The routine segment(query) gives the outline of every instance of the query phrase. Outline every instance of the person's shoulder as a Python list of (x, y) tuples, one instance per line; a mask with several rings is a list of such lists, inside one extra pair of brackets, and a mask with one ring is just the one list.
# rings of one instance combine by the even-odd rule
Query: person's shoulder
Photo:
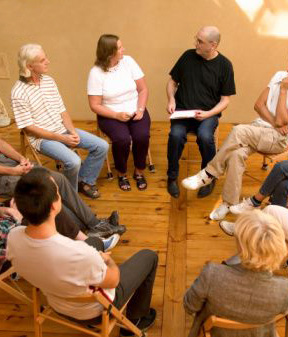
[(225, 56), (219, 52), (218, 57), (219, 60), (224, 63), (230, 66), (232, 66), (232, 62)]
[(105, 73), (99, 66), (95, 65), (90, 69), (89, 76), (95, 76), (99, 77), (100, 76), (104, 76), (105, 74)]
[(55, 84), (53, 85), (57, 86), (56, 81), (50, 76), (45, 74), (43, 75), (42, 76), (41, 81), (44, 83)]
[(133, 65), (133, 64), (137, 63), (134, 58), (128, 55), (124, 55), (121, 61), (120, 62), (120, 63), (129, 65)]
[(281, 71), (277, 71), (272, 77), (270, 81), (271, 82), (276, 83), (282, 81), (282, 79), (283, 79), (288, 76), (288, 75), (287, 71), (283, 71), (283, 70)]
[(11, 90), (11, 98), (21, 98), (21, 97), (27, 88), (28, 86), (28, 84), (22, 81), (18, 80), (17, 80)]
[(9, 231), (8, 238), (10, 242), (14, 240), (14, 239), (20, 237), (18, 236), (23, 236), (25, 234), (25, 230), (26, 226), (17, 226), (13, 228)]

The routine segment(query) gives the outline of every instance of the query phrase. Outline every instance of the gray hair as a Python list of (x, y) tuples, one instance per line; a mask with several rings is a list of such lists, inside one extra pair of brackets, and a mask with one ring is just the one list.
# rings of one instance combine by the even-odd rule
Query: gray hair
[(203, 26), (200, 31), (204, 32), (205, 36), (206, 36), (208, 41), (210, 42), (214, 42), (218, 45), (220, 42), (221, 37), (219, 29), (215, 26)]
[(19, 76), (21, 76), (27, 78), (31, 77), (31, 72), (28, 68), (27, 65), (32, 63), (33, 60), (37, 57), (39, 53), (42, 49), (41, 45), (37, 44), (26, 44), (21, 47), (18, 56)]

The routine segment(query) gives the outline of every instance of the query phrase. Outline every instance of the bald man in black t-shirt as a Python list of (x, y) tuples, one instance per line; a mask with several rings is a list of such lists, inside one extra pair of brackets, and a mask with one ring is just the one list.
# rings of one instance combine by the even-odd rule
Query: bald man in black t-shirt
[[(167, 187), (168, 191), (172, 197), (178, 198), (180, 194), (177, 180), (179, 172), (179, 161), (185, 144), (187, 140), (187, 132), (194, 132), (197, 136), (197, 142), (202, 158), (202, 163), (201, 168), (206, 167), (207, 163), (213, 158), (216, 153), (214, 138), (214, 132), (218, 125), (218, 119), (229, 104), (229, 96), (236, 94), (235, 88), (233, 67), (230, 61), (216, 50), (220, 41), (220, 34), (218, 28), (211, 26), (206, 26), (199, 30), (195, 38), (195, 43), (196, 49), (187, 50), (179, 59), (170, 72), (170, 78), (167, 85), (167, 93), (168, 99), (167, 110), (170, 115), (176, 110), (196, 110), (195, 118), (181, 119), (171, 119), (171, 130), (169, 136), (167, 157), (168, 159), (168, 183)], [(215, 184), (215, 179), (210, 184), (201, 188), (198, 193), (198, 197), (205, 197), (211, 193)]]

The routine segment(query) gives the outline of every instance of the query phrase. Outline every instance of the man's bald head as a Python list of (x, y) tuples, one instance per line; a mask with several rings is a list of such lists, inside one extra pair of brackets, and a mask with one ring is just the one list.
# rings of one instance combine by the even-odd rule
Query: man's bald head
[(198, 31), (204, 34), (207, 40), (207, 41), (216, 43), (217, 45), (221, 42), (220, 41), (221, 36), (219, 30), (216, 26), (204, 26)]

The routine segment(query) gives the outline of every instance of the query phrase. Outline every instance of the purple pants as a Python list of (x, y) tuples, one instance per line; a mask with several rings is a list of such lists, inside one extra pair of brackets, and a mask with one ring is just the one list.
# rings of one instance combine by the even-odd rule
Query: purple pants
[(149, 146), (150, 130), (150, 125), (151, 123), (148, 111), (145, 109), (142, 119), (135, 121), (132, 119), (127, 122), (122, 122), (117, 120), (104, 117), (98, 115), (98, 124), (102, 132), (103, 132), (112, 140), (112, 151), (116, 170), (123, 174), (127, 172), (127, 162), (130, 150), (131, 139), (132, 141), (132, 150), (135, 169), (144, 170), (146, 165), (146, 159)]

